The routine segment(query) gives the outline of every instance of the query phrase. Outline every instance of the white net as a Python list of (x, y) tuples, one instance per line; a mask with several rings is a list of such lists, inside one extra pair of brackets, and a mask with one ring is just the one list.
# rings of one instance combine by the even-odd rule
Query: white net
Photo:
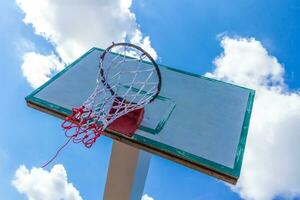
[(65, 126), (66, 132), (70, 129), (76, 127), (76, 137), (72, 134), (66, 137), (74, 137), (73, 142), (93, 143), (96, 139), (108, 126), (110, 124), (118, 118), (134, 110), (142, 108), (153, 100), (158, 95), (160, 88), (160, 75), (157, 66), (151, 57), (141, 49), (127, 44), (114, 44), (106, 50), (106, 52), (101, 56), (96, 88), (88, 99), (83, 103), (82, 108), (73, 110), (73, 115), (69, 121), (71, 121), (71, 125)]

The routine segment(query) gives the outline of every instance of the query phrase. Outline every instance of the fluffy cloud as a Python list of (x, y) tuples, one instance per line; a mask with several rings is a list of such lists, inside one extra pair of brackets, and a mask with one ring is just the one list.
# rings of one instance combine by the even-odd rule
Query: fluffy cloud
[(136, 20), (135, 15), (130, 10), (132, 0), (89, 0), (85, 1), (77, 0), (67, 0), (63, 1), (57, 0), (16, 0), (17, 4), (25, 15), (23, 22), (32, 26), (36, 34), (45, 38), (54, 46), (55, 50), (64, 63), (70, 63), (92, 47), (96, 46), (105, 48), (113, 42), (128, 41), (139, 45), (146, 49), (155, 59), (157, 56), (155, 51), (151, 46), (150, 37), (144, 37)]
[(216, 68), (212, 73), (206, 73), (207, 76), (227, 81), (252, 88), (256, 90), (256, 95), (246, 149), (244, 159), (241, 176), (236, 187), (232, 187), (233, 190), (238, 192), (244, 199), (267, 200), (280, 196), (287, 198), (293, 198), (300, 194), (300, 178), (299, 174), (300, 158), (299, 150), (300, 132), (300, 93), (296, 91), (290, 91), (284, 82), (284, 68), (275, 57), (269, 55), (267, 51), (260, 42), (252, 38), (234, 38), (224, 37), (221, 42), (224, 52), (218, 57), (214, 61)]
[(30, 53), (25, 53), (23, 56), (23, 63), (21, 67), (24, 76), (33, 88), (36, 88), (48, 80), (52, 73), (56, 71), (62, 70), (64, 65), (62, 62), (60, 62), (58, 58), (53, 54), (46, 56), (33, 52), (28, 52)]
[(146, 51), (155, 59), (157, 58), (157, 54), (155, 50), (151, 47), (151, 44), (149, 36), (148, 36), (144, 38), (143, 39), (141, 31), (137, 30), (136, 30), (133, 36), (130, 40), (130, 43), (136, 44), (141, 47)]
[(66, 172), (63, 165), (55, 165), (49, 172), (41, 168), (33, 168), (29, 171), (25, 166), (20, 166), (16, 172), (14, 179), (12, 182), (13, 186), (21, 193), (26, 195), (29, 200), (62, 200), (60, 199), (69, 200), (83, 200), (79, 193), (77, 189), (71, 184), (73, 183), (68, 183), (67, 176)]
[(260, 87), (265, 87), (278, 85), (281, 86), (283, 85), (283, 80), (284, 68), (278, 62), (276, 58), (268, 54), (267, 50), (263, 47), (261, 43), (253, 38), (241, 38), (233, 39), (228, 37), (224, 37), (221, 42), (221, 46), (225, 49), (224, 50), (223, 54), (213, 61), (217, 69), (212, 73), (208, 73), (205, 75), (216, 78), (241, 84), (246, 86), (255, 88)]
[(141, 200), (155, 200), (151, 197), (147, 195), (149, 194), (144, 194)]

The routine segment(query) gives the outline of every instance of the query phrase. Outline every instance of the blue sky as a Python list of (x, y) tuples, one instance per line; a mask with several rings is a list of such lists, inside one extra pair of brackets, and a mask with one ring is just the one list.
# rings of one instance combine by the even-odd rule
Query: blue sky
[(300, 73), (297, 67), (299, 65), (298, 56), (300, 39), (298, 36), (300, 31), (299, 18), (299, 1), (273, 1), (269, 0), (263, 1), (219, 1), (215, 0), (209, 1), (189, 1), (175, 1), (171, 3), (167, 1), (136, 1), (131, 8), (137, 17), (137, 21), (141, 26), (143, 33), (150, 35), (152, 44), (162, 58), (164, 63), (180, 68), (188, 68), (189, 71), (197, 72), (201, 74), (212, 69), (212, 61), (222, 50), (217, 39), (217, 35), (224, 33), (232, 36), (253, 37), (262, 42), (267, 49), (269, 53), (279, 58), (281, 63), (284, 63), (287, 71), (286, 74), (288, 81), (290, 87), (299, 88), (299, 81), (295, 81), (297, 74)]
[[(2, 91), (1, 105), (2, 109), (0, 139), (0, 199), (28, 199), (11, 184), (19, 165), (24, 165), (29, 169), (40, 166), (51, 157), (58, 147), (65, 141), (60, 126), (60, 120), (29, 108), (25, 104), (24, 97), (32, 91), (32, 73), (28, 76), (24, 76), (24, 55), (29, 52), (35, 52), (41, 55), (54, 55), (58, 62), (66, 63), (84, 53), (83, 49), (95, 46), (105, 48), (111, 41), (123, 40), (122, 31), (134, 39), (137, 29), (141, 32), (143, 38), (148, 37), (152, 44), (147, 46), (143, 40), (138, 41), (148, 49), (154, 49), (158, 56), (159, 62), (176, 68), (199, 74), (212, 73), (212, 77), (251, 87), (258, 91), (257, 108), (254, 113), (253, 126), (249, 133), (248, 158), (243, 167), (242, 180), (235, 189), (222, 182), (203, 174), (157, 156), (153, 155), (144, 192), (156, 200), (165, 199), (189, 199), (193, 200), (212, 199), (295, 199), (300, 196), (300, 181), (298, 170), (295, 166), (300, 163), (299, 148), (295, 142), (300, 139), (298, 122), (300, 118), (299, 114), (300, 63), (299, 59), (300, 45), (300, 1), (294, 1), (214, 1), (152, 1), (148, 0), (134, 1), (128, 10), (118, 19), (108, 17), (99, 21), (77, 20), (82, 16), (70, 12), (65, 14), (72, 15), (74, 32), (70, 32), (59, 25), (50, 23), (50, 30), (41, 25), (48, 21), (37, 22), (34, 18), (26, 24), (22, 21), (26, 15), (39, 13), (34, 9), (21, 8), (14, 1), (2, 0), (0, 4), (1, 13), (0, 22), (0, 64), (3, 75), (1, 79)], [(62, 163), (67, 175), (67, 181), (73, 184), (83, 199), (102, 199), (112, 142), (109, 138), (101, 137), (91, 150), (79, 145), (68, 145), (52, 165)], [(255, 51), (260, 59), (251, 65), (252, 60), (235, 58), (232, 52), (234, 48), (246, 49), (243, 55), (252, 58), (250, 54)], [(52, 8), (61, 6), (58, 1), (53, 1), (48, 10), (58, 15), (62, 24), (69, 20)], [(92, 23), (96, 30), (77, 36), (83, 23)], [(96, 9), (86, 3), (87, 10), (97, 13), (106, 2), (102, 1)], [(72, 49), (65, 41), (78, 42), (78, 49)], [(109, 12), (115, 12), (114, 6), (120, 3), (116, 0), (111, 3)], [(36, 7), (29, 0), (19, 1), (19, 5), (23, 3)], [(52, 73), (41, 76), (51, 76), (56, 73), (57, 69), (49, 69)], [(227, 62), (237, 67), (233, 70), (227, 67)], [(238, 75), (232, 72), (240, 66), (241, 68)], [(277, 68), (284, 69), (285, 73), (277, 72)], [(41, 14), (40, 19), (50, 19)], [(249, 78), (249, 73), (254, 75)], [(107, 28), (106, 23), (111, 27)]]

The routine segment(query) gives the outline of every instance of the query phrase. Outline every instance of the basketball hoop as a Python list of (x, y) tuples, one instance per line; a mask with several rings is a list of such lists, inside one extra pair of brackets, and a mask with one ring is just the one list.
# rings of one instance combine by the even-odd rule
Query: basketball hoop
[(143, 118), (144, 112), (144, 106), (153, 101), (159, 94), (161, 86), (161, 76), (158, 66), (152, 57), (140, 47), (129, 43), (114, 43), (104, 51), (100, 57), (99, 68), (97, 80), (97, 85), (95, 89), (88, 99), (78, 108), (73, 108), (70, 116), (66, 117), (62, 125), (65, 130), (65, 135), (75, 143), (83, 143), (87, 148), (91, 147), (99, 136), (103, 133), (106, 127), (130, 137), (139, 126)]

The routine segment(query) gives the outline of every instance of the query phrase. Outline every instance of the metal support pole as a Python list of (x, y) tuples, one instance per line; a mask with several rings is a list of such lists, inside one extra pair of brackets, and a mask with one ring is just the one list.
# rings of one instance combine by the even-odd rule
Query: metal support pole
[(105, 189), (103, 200), (141, 200), (148, 171), (151, 158), (151, 154), (128, 145), (114, 140), (111, 154), (109, 166)]

